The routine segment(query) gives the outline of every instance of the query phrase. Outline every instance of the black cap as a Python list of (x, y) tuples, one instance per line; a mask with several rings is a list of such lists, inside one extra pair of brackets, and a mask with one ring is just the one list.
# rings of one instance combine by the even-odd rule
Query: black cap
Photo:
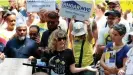
[(107, 16), (111, 15), (116, 16), (120, 18), (121, 17), (121, 13), (119, 11), (115, 10), (111, 11), (109, 11), (105, 13), (105, 16)]

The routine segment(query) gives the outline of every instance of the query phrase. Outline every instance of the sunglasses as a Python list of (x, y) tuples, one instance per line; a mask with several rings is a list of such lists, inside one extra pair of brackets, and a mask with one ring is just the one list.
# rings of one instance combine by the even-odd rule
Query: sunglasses
[(33, 33), (28, 34), (31, 36), (37, 36), (39, 34)]
[(109, 8), (115, 8), (117, 6), (109, 6)]
[(63, 38), (58, 38), (58, 41), (65, 40), (66, 40), (66, 37), (61, 37)]

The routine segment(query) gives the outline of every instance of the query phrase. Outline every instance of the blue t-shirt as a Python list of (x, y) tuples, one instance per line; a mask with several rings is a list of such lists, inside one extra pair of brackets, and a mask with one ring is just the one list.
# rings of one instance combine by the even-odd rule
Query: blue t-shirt
[[(117, 68), (119, 68), (123, 67), (123, 59), (127, 57), (127, 55), (126, 55), (130, 48), (130, 46), (129, 48), (126, 44), (125, 46), (123, 46), (121, 50), (119, 50), (116, 54), (116, 64)], [(105, 53), (107, 49), (111, 48), (112, 49), (113, 47), (113, 43), (111, 42), (107, 44), (105, 50), (104, 51)]]

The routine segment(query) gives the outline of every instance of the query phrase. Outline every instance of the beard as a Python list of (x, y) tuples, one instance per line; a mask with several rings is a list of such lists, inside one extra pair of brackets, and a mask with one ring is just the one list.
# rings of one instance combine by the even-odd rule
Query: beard
[(20, 36), (17, 38), (21, 41), (22, 41), (27, 37), (25, 36)]

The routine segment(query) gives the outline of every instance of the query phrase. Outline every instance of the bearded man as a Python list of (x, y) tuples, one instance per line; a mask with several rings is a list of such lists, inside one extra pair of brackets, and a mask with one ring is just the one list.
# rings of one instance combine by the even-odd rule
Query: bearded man
[(4, 50), (4, 52), (6, 56), (6, 57), (11, 58), (24, 58), (35, 57), (36, 56), (36, 52), (37, 48), (36, 42), (31, 39), (26, 37), (27, 33), (27, 25), (25, 24), (19, 24), (21, 25), (17, 25), (16, 30), (16, 37), (15, 37), (8, 41), (6, 46)]

